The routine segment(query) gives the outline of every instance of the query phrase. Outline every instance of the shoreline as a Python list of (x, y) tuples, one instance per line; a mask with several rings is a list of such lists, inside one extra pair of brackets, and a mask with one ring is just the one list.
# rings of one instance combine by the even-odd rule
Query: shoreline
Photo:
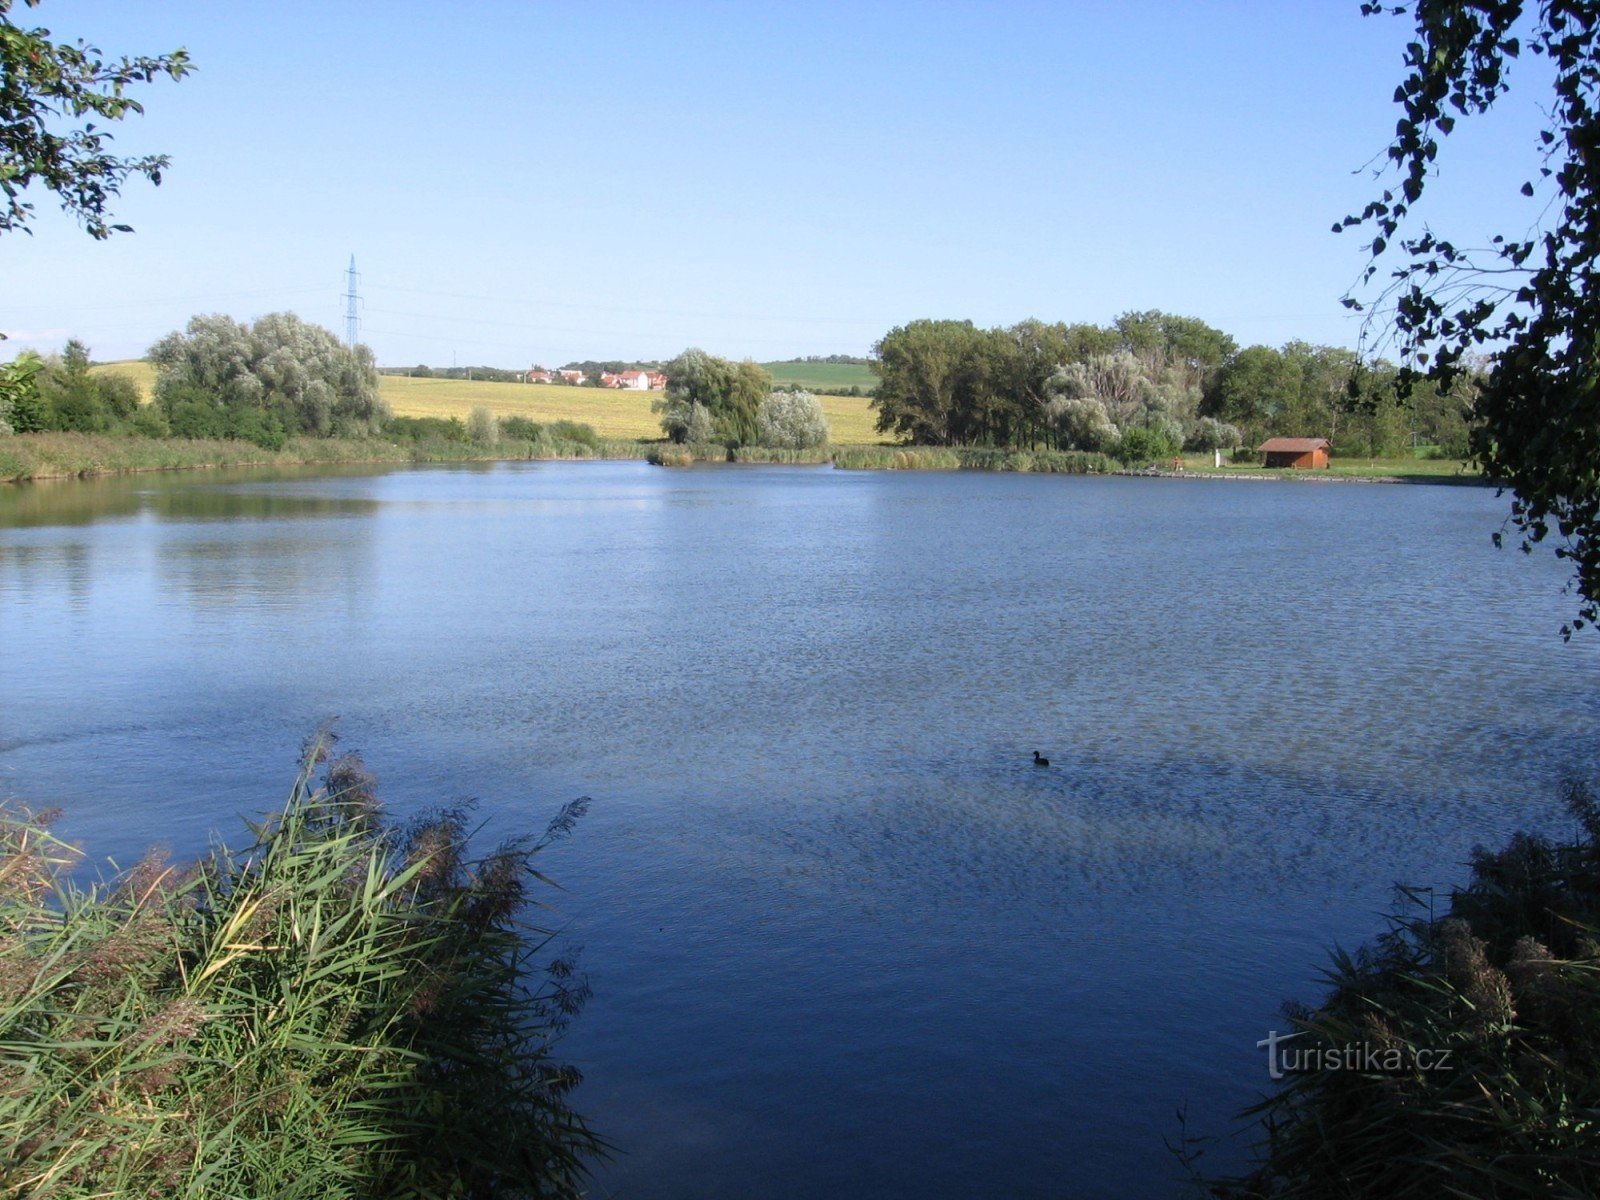
[(1310, 470), (1279, 469), (1269, 473), (1264, 469), (1247, 469), (1234, 472), (1211, 469), (1186, 470), (1179, 472), (1168, 469), (1139, 469), (1127, 468), (1111, 473), (1121, 477), (1244, 482), (1276, 482), (1302, 484), (1376, 484), (1394, 485), (1433, 484), (1448, 486), (1469, 486), (1496, 487), (1495, 483), (1480, 474), (1436, 474), (1420, 473), (1413, 475), (1381, 474), (1364, 475), (1331, 473), (1327, 471), (1314, 472)]
[(1367, 474), (1238, 468), (1233, 470), (1118, 467), (1097, 455), (964, 448), (841, 444), (821, 452), (775, 453), (753, 448), (722, 459), (702, 454), (663, 455), (665, 444), (606, 439), (597, 444), (524, 442), (485, 446), (456, 443), (405, 444), (375, 439), (292, 439), (276, 452), (239, 441), (132, 438), (103, 435), (51, 433), (0, 437), (0, 483), (16, 485), (195, 470), (540, 461), (651, 461), (661, 465), (830, 465), (837, 470), (922, 470), (1103, 475), (1135, 478), (1310, 483), (1439, 484), (1449, 486), (1496, 486), (1481, 475), (1437, 472), (1395, 473), (1393, 469)]

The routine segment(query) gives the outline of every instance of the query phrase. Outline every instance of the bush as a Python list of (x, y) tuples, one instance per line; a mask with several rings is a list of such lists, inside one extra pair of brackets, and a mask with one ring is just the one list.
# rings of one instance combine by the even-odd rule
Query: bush
[(534, 441), (540, 438), (543, 427), (530, 419), (518, 415), (500, 419), (500, 433), (506, 438), (514, 440)]
[(462, 442), (468, 439), (465, 425), (459, 418), (411, 417), (393, 417), (385, 425), (384, 434), (392, 440), (412, 442), (431, 441)]
[(524, 986), (524, 967), (550, 936), (518, 925), (537, 853), (572, 827), (585, 802), (566, 805), (541, 839), (509, 842), (481, 861), (468, 863), (464, 811), (437, 812), (402, 829), (382, 824), (369, 774), (350, 756), (327, 763), (322, 787), (312, 786), (313, 763), (326, 758), (326, 741), (316, 741), (283, 811), (253, 828), (255, 842), (241, 854), (222, 850), (183, 873), (153, 855), (110, 884), (81, 892), (65, 880), (75, 856), (35, 819), (11, 810), (0, 818), (0, 1035), (9, 1067), (0, 1071), (0, 1191), (7, 1195), (224, 1196), (578, 1196), (587, 1157), (603, 1146), (565, 1102), (578, 1074), (550, 1060), (551, 1042), (581, 1005), (587, 989), (569, 959), (550, 958), (535, 991)]
[(1178, 447), (1162, 433), (1148, 427), (1134, 426), (1124, 431), (1115, 450), (1115, 458), (1127, 465), (1144, 464), (1171, 457), (1177, 453)]
[(182, 385), (174, 385), (162, 398), (160, 407), (166, 417), (172, 436), (182, 438), (221, 438), (227, 435), (226, 414), (220, 405), (203, 390)]
[(1242, 432), (1238, 427), (1208, 416), (1199, 418), (1191, 429), (1184, 445), (1185, 449), (1200, 451), (1238, 448), (1243, 441)]
[(165, 415), (157, 405), (141, 405), (127, 422), (128, 430), (138, 436), (161, 439), (171, 437), (172, 433), (170, 425)]
[(812, 392), (796, 389), (774, 391), (761, 401), (756, 416), (758, 440), (761, 445), (780, 449), (797, 450), (810, 449), (826, 445), (829, 435), (828, 425), (820, 403)]
[(287, 432), (282, 421), (275, 412), (256, 409), (235, 409), (227, 412), (227, 437), (246, 441), (270, 450), (282, 449), (287, 440)]
[(115, 418), (125, 420), (132, 418), (141, 407), (141, 395), (138, 385), (128, 376), (112, 373), (95, 376), (95, 381), (101, 400)]
[(497, 443), (499, 436), (499, 429), (496, 421), (490, 410), (485, 406), (476, 406), (470, 412), (467, 424), (468, 437), (475, 444), (483, 446), (492, 446)]
[(594, 429), (590, 425), (566, 420), (559, 420), (548, 425), (544, 432), (550, 440), (558, 442), (570, 442), (585, 446), (591, 449), (599, 449), (600, 440)]
[(1391, 917), (1391, 930), (1355, 955), (1336, 954), (1330, 977), (1335, 987), (1315, 1013), (1293, 1006), (1287, 1016), (1302, 1033), (1283, 1049), (1301, 1062), (1324, 1063), (1350, 1045), (1388, 1055), (1378, 1070), (1320, 1068), (1289, 1075), (1278, 1092), (1252, 1110), (1264, 1119), (1269, 1137), (1267, 1161), (1252, 1177), (1233, 1181), (1218, 1194), (1236, 1197), (1472, 1196), (1594, 1196), (1600, 1190), (1600, 897), (1600, 807), (1586, 787), (1569, 784), (1565, 795), (1581, 834), (1561, 843), (1520, 833), (1500, 852), (1475, 849), (1469, 886), (1452, 895), (1446, 919), (1436, 922), (1412, 892), (1410, 909)]

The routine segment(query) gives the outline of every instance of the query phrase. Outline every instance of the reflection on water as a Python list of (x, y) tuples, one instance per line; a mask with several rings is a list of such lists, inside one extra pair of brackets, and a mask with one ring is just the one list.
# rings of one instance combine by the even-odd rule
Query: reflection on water
[(1325, 944), (1367, 937), (1396, 880), (1448, 884), (1473, 844), (1550, 817), (1554, 788), (1600, 733), (1590, 645), (1563, 646), (1560, 565), (1490, 550), (1502, 502), (1473, 489), (1285, 486), (758, 468), (674, 471), (590, 462), (406, 471), (147, 477), (0, 501), (0, 789), (67, 806), (71, 834), (127, 859), (156, 837), (183, 851), (282, 795), (300, 738), (335, 712), (399, 809), (481, 796), (490, 834), (539, 822), (563, 798), (594, 795), (592, 816), (552, 863), (597, 991), (568, 1044), (588, 1075), (581, 1105), (629, 1154), (602, 1173), (602, 1191), (651, 1196), (1120, 1196), (1164, 1191), (1175, 1105), (1212, 1131), (1265, 1084), (1254, 1046), (1287, 994), (1311, 995)]

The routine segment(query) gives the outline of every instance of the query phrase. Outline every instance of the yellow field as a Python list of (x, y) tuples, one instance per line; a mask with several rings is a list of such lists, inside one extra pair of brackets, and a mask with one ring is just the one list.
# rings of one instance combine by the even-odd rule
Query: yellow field
[[(661, 392), (636, 392), (580, 387), (380, 376), (380, 393), (396, 416), (466, 419), (474, 407), (485, 406), (497, 417), (519, 416), (542, 422), (569, 420), (591, 425), (602, 438), (654, 439), (662, 436), (658, 416), (650, 411), (651, 400), (660, 398)], [(874, 427), (875, 416), (866, 397), (819, 396), (835, 444), (874, 443), (881, 440)], [(94, 370), (122, 374), (134, 379), (148, 399), (155, 373), (148, 363), (135, 360), (99, 365)]]
[(143, 399), (148, 401), (155, 381), (155, 370), (148, 362), (141, 360), (126, 360), (101, 364), (91, 367), (91, 374), (103, 373), (124, 375), (133, 380), (140, 389)]

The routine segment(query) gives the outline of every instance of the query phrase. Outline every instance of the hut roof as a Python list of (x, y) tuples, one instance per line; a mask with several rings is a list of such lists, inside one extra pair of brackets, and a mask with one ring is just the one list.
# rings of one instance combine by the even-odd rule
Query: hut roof
[(1322, 438), (1300, 438), (1278, 437), (1269, 439), (1257, 448), (1257, 452), (1278, 452), (1305, 453), (1320, 449), (1327, 450), (1331, 448), (1329, 440)]

